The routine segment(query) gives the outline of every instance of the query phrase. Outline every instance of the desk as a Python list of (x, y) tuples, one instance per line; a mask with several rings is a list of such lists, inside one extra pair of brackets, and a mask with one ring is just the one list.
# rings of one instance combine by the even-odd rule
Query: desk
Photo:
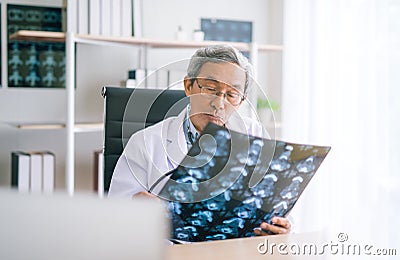
[[(327, 259), (331, 256), (327, 252), (321, 256), (314, 256), (314, 253), (310, 254), (304, 254), (295, 256), (290, 254), (284, 255), (278, 252), (278, 245), (281, 244), (287, 245), (286, 249), (281, 248), (281, 252), (285, 251), (289, 252), (289, 247), (293, 244), (298, 244), (301, 246), (307, 243), (311, 243), (316, 244), (319, 251), (323, 242), (327, 240), (322, 233), (308, 233), (306, 234), (300, 234), (278, 235), (262, 237), (258, 237), (231, 239), (218, 241), (202, 242), (180, 245), (174, 245), (167, 249), (167, 259), (172, 260), (185, 260), (189, 259), (193, 260), (226, 259), (232, 260), (255, 259)], [(262, 254), (258, 250), (265, 250), (266, 241), (267, 241), (268, 251)], [(261, 242), (265, 247), (260, 246)], [(271, 252), (271, 248), (273, 249), (273, 253)]]

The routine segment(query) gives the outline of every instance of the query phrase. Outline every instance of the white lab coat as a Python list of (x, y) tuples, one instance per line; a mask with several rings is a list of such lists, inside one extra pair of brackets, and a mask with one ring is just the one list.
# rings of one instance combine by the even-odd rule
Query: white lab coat
[[(164, 120), (154, 125), (137, 132), (131, 136), (126, 146), (115, 167), (109, 190), (108, 196), (129, 197), (141, 191), (147, 191), (163, 174), (167, 173), (176, 168), (183, 159), (188, 150), (186, 140), (182, 126), (186, 115), (186, 108), (176, 117), (172, 117)], [(255, 120), (240, 116), (236, 113), (230, 117), (229, 122), (225, 125), (230, 129), (239, 132), (259, 137), (266, 136), (263, 132), (263, 127)], [(161, 189), (163, 182), (160, 182), (154, 191)]]

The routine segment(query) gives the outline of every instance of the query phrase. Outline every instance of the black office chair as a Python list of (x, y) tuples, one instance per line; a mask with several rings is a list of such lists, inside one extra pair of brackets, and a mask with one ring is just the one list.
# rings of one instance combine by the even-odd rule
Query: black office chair
[(102, 88), (102, 95), (104, 98), (104, 142), (103, 146), (104, 160), (104, 191), (108, 192), (113, 172), (116, 164), (130, 136), (137, 131), (154, 124), (168, 117), (177, 115), (188, 105), (188, 99), (183, 99), (186, 93), (182, 90), (138, 89), (131, 88), (107, 87)]

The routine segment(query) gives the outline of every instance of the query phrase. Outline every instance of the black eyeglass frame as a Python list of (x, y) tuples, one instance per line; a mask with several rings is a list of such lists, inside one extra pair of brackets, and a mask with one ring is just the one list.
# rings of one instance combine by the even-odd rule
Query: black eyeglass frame
[[(215, 94), (206, 93), (206, 94), (218, 96), (219, 98), (220, 94), (223, 94), (223, 98), (225, 99), (234, 106), (238, 106), (244, 101), (245, 97), (246, 96), (237, 91), (234, 92), (238, 92), (234, 94), (236, 95), (237, 94), (240, 98), (239, 102), (236, 104), (234, 104), (230, 101), (227, 98), (229, 91), (225, 93), (225, 92), (220, 91), (215, 88), (211, 87), (207, 87), (208, 89), (212, 89), (215, 90)], [(196, 82), (199, 89), (200, 89), (200, 94), (202, 90), (203, 89), (206, 87), (198, 83), (198, 78), (194, 78), (192, 82), (192, 86), (194, 82)], [(213, 80), (217, 82), (219, 81)]]

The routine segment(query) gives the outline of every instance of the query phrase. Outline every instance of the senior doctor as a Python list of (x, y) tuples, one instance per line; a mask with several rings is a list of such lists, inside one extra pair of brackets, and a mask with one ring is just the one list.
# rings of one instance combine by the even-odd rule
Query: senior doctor
[[(264, 136), (261, 125), (257, 121), (239, 115), (237, 111), (245, 99), (252, 77), (252, 66), (244, 56), (236, 49), (227, 45), (214, 45), (197, 50), (190, 60), (187, 71), (187, 75), (184, 79), (184, 88), (186, 96), (190, 99), (189, 105), (178, 116), (168, 118), (154, 125), (137, 132), (131, 136), (115, 167), (110, 186), (108, 196), (129, 197), (143, 196), (156, 198), (157, 186), (151, 194), (148, 192), (161, 177), (177, 167), (199, 135), (209, 122), (246, 134), (260, 137)], [(261, 229), (255, 229), (255, 235), (267, 235), (267, 231), (276, 234), (290, 233), (291, 225), (287, 218), (275, 217), (271, 219), (273, 224), (261, 223)], [(162, 186), (161, 182), (156, 185)]]

